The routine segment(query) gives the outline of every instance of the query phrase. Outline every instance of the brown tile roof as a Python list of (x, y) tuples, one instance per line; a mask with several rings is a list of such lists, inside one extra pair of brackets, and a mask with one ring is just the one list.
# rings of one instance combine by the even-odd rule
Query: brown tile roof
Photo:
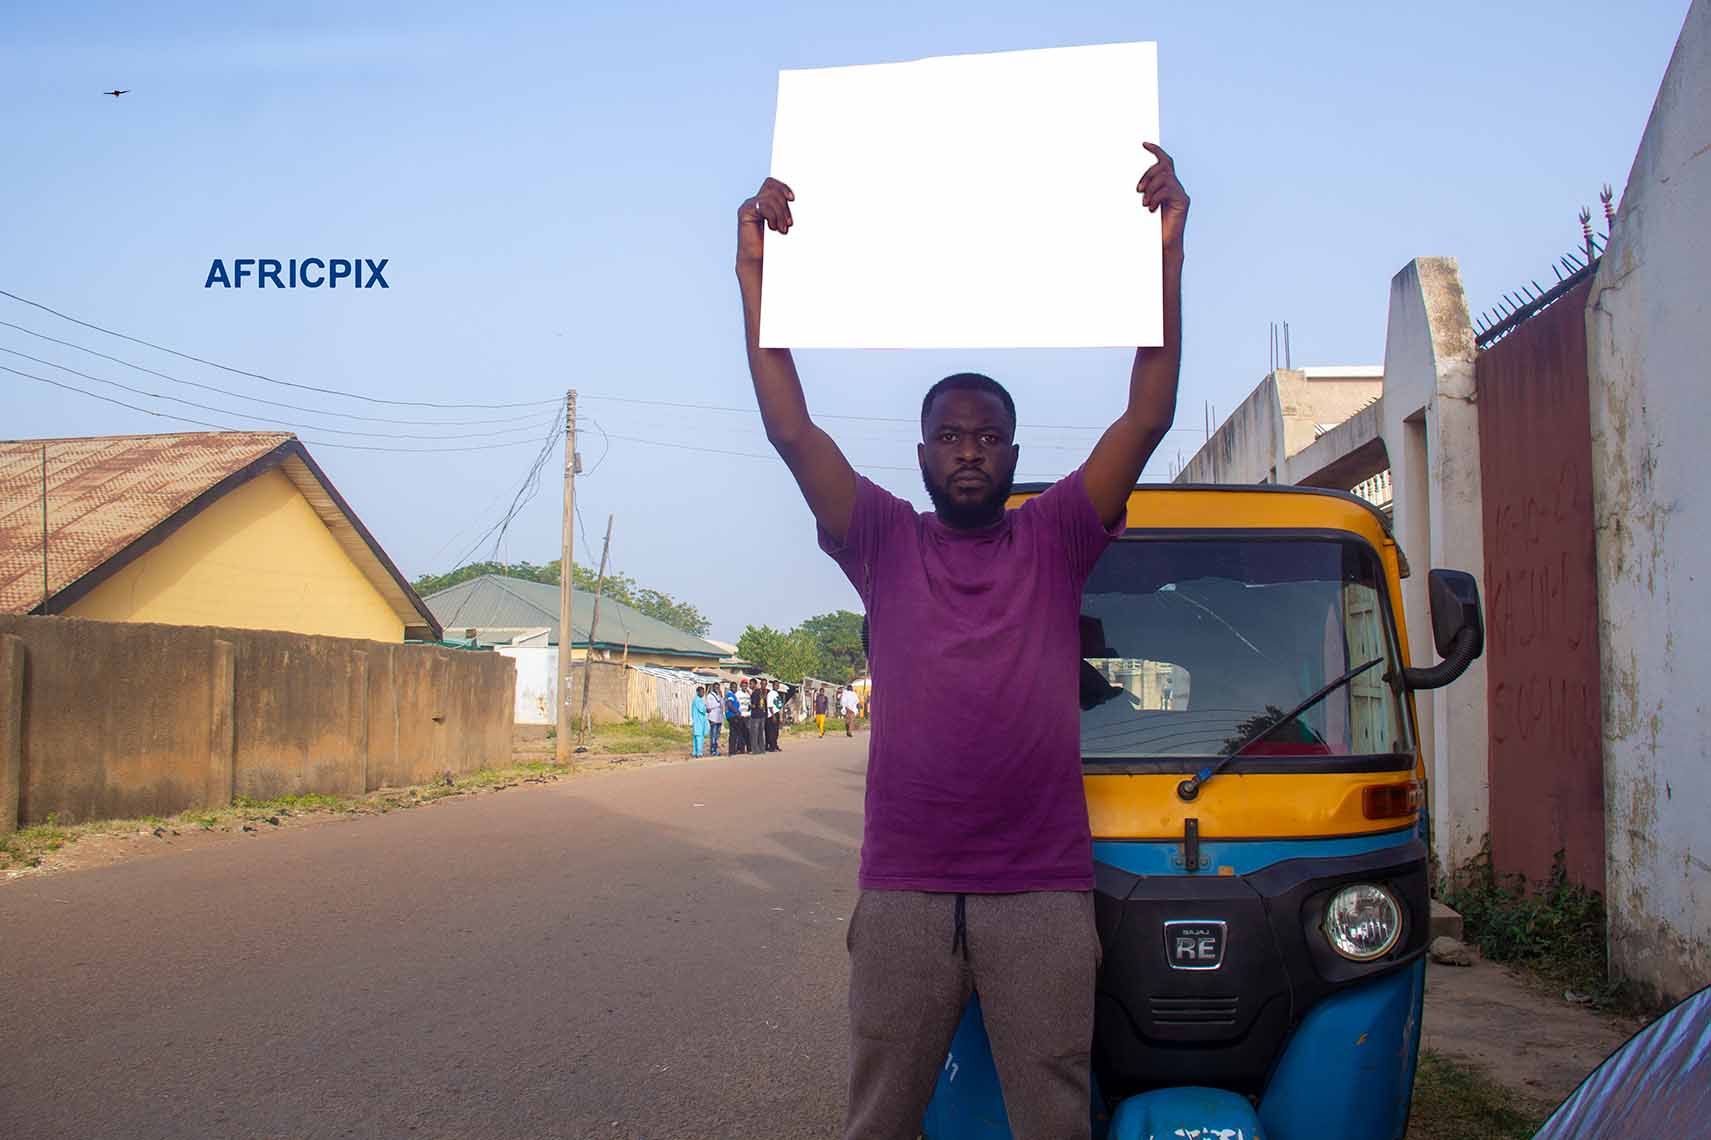
[(0, 614), (39, 611), (43, 600), (43, 453), (46, 459), (48, 612), (56, 612), (124, 562), (114, 559), (143, 551), (210, 502), (264, 470), (279, 466), (305, 495), (354, 560), (399, 613), (406, 625), (426, 636), (438, 636), (437, 623), (293, 435), (285, 432), (206, 432), (0, 442)]

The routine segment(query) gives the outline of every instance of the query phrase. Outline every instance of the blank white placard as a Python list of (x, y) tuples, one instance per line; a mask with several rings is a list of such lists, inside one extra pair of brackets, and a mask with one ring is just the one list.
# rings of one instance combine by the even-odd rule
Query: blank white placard
[(1148, 42), (932, 58), (902, 63), (779, 72), (771, 174), (793, 188), (793, 227), (788, 235), (767, 232), (760, 341), (766, 347), (896, 348), (1150, 346), (1162, 344), (1161, 260), (1159, 218), (1143, 209), (1135, 184), (1154, 159), (1140, 144), (1159, 140), (1156, 44)]

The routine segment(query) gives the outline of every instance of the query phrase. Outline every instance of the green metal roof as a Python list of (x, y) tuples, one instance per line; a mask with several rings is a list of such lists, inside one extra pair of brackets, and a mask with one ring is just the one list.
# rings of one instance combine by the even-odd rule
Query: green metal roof
[[(560, 591), (557, 585), (486, 574), (432, 594), (423, 599), (449, 637), (460, 635), (465, 628), (508, 630), (548, 627), (550, 644), (560, 644), (558, 616)], [(716, 646), (603, 595), (599, 609), (599, 625), (592, 642), (596, 648), (622, 650), (627, 641), (632, 652), (661, 652), (717, 660), (725, 654)], [(572, 598), (572, 646), (583, 647), (589, 645), (589, 623), (594, 603), (593, 594), (576, 589)]]

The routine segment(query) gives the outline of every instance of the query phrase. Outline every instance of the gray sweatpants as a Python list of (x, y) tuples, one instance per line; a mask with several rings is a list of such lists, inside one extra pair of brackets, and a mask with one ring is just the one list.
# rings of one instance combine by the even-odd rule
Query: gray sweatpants
[[(847, 942), (851, 957), (849, 1098), (843, 1140), (914, 1140), (969, 994), (978, 990), (1014, 1140), (1084, 1140), (1090, 1135), (1090, 1062), (1095, 984), (1100, 955), (1091, 893), (1062, 891), (963, 895), (864, 889), (849, 923)], [(958, 899), (962, 899), (963, 927), (957, 927)]]

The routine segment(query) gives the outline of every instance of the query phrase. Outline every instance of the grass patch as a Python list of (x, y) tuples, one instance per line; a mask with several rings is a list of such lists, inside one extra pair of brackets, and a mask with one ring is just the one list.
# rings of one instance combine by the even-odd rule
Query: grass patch
[(1521, 1097), (1471, 1068), (1431, 1051), (1422, 1051), (1417, 1072), (1407, 1134), (1411, 1140), (1467, 1140), (1473, 1136), (1485, 1140), (1530, 1140), (1549, 1114), (1551, 1106)]
[(1599, 893), (1567, 880), (1563, 851), (1557, 852), (1549, 879), (1529, 885), (1521, 875), (1499, 876), (1492, 866), (1488, 840), (1474, 860), (1444, 882), (1439, 896), (1463, 916), (1465, 936), (1489, 959), (1519, 967), (1552, 991), (1570, 990), (1589, 996), (1598, 1007), (1626, 1012), (1643, 1012), (1649, 1005), (1634, 987), (1611, 981), (1608, 970), (1605, 905)]
[(599, 755), (633, 755), (658, 752), (670, 752), (690, 749), (692, 733), (689, 727), (675, 725), (664, 721), (628, 719), (618, 723), (596, 726), (586, 742), (589, 753)]
[(137, 819), (93, 821), (62, 826), (56, 818), (0, 836), (0, 870), (39, 867), (47, 856), (81, 839), (93, 836), (151, 834), (158, 838), (205, 831), (259, 831), (282, 826), (290, 817), (315, 814), (378, 814), (414, 807), (447, 797), (500, 789), (526, 782), (551, 782), (571, 775), (573, 770), (546, 762), (528, 762), (497, 769), (483, 769), (458, 777), (443, 778), (435, 783), (348, 796), (313, 793), (263, 799), (236, 797), (231, 807), (191, 809), (169, 817), (147, 816)]
[(234, 798), (233, 809), (242, 812), (264, 812), (273, 813), (281, 811), (291, 813), (300, 812), (305, 813), (343, 810), (351, 798), (319, 793), (309, 793), (300, 795), (289, 795), (267, 800), (259, 800), (240, 796)]
[(58, 825), (55, 817), (51, 816), (47, 822), (20, 828), (6, 835), (0, 835), (0, 867), (18, 866), (27, 867), (38, 867), (45, 856), (62, 847), (73, 838), (69, 830)]
[[(819, 731), (811, 717), (806, 721), (785, 726), (784, 732), (789, 735), (813, 734), (817, 736)], [(845, 728), (842, 715), (828, 715), (824, 733), (829, 737), (835, 734), (840, 736), (844, 734)], [(858, 734), (868, 728), (867, 722), (859, 719), (854, 724), (854, 731)]]

